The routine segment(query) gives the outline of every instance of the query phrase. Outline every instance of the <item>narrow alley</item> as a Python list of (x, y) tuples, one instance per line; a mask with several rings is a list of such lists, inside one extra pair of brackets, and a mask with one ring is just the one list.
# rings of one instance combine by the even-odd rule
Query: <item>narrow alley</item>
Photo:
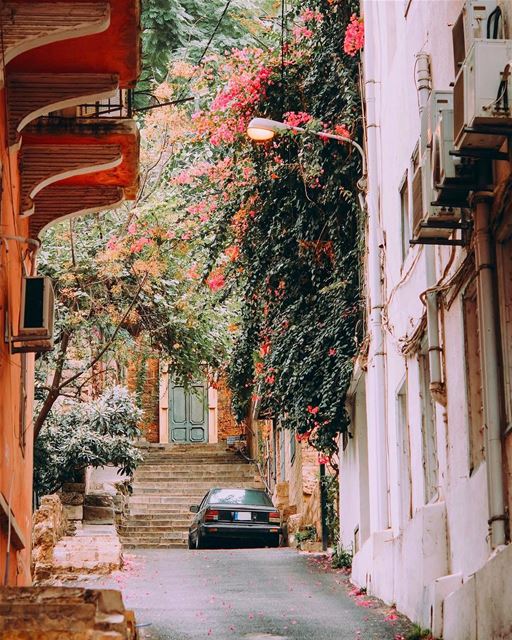
[(139, 549), (127, 558), (126, 569), (107, 578), (83, 586), (121, 588), (126, 606), (135, 612), (142, 640), (287, 640), (398, 640), (411, 627), (391, 609), (352, 588), (345, 573), (326, 570), (321, 556), (302, 554), (290, 549), (227, 549), (196, 551), (173, 549)]
[(0, 0), (0, 591), (0, 640), (512, 640), (512, 17), (510, 0)]

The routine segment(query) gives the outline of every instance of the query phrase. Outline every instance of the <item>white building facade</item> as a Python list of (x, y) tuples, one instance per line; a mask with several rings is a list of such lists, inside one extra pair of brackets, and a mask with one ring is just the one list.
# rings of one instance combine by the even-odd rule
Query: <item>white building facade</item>
[(357, 359), (350, 396), (351, 432), (340, 443), (341, 545), (353, 552), (352, 580), (445, 640), (477, 640), (512, 637), (512, 552), (509, 517), (512, 500), (512, 183), (510, 158), (512, 133), (512, 39), (512, 2), (447, 0), (364, 0), (365, 46), (363, 58), (368, 166), (366, 280), (368, 346)]

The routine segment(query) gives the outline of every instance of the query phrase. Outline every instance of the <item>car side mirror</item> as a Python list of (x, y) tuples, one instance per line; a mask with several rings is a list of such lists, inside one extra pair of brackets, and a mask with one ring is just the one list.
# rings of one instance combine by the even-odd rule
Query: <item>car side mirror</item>
[(190, 512), (194, 513), (198, 513), (199, 509), (199, 506), (197, 505), (194, 505), (190, 506)]

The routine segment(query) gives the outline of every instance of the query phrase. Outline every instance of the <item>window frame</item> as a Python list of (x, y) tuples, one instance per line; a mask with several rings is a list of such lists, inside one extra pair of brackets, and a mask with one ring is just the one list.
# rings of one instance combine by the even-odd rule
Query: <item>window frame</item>
[(398, 190), (400, 206), (400, 227), (401, 249), (402, 264), (405, 262), (411, 246), (409, 242), (411, 238), (410, 199), (409, 169), (406, 169), (399, 185)]

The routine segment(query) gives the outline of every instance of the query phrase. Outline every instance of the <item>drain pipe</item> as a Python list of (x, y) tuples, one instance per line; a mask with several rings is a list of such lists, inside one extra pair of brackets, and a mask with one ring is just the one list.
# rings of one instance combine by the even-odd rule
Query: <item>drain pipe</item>
[(501, 434), (501, 410), (498, 338), (495, 319), (497, 306), (493, 273), (495, 268), (489, 225), (493, 193), (482, 191), (474, 194), (471, 203), (474, 210), (475, 248), (475, 264), (477, 276), (478, 318), (481, 363), (483, 386), (483, 399), (486, 453), (486, 464), (489, 510), (489, 528), (491, 548), (495, 548), (506, 543), (505, 525), (506, 517), (502, 469), (503, 461)]
[[(428, 354), (429, 358), (430, 389), (433, 399), (446, 406), (446, 398), (444, 385), (442, 377), (441, 354), (439, 331), (438, 304), (438, 293), (436, 289), (437, 282), (435, 264), (435, 250), (433, 245), (426, 245), (424, 249), (425, 253), (425, 265), (427, 289), (425, 293), (425, 300), (427, 319)], [(430, 59), (428, 54), (422, 52), (416, 55), (416, 79), (421, 127), (421, 149), (426, 148), (427, 144), (432, 143), (427, 139), (428, 133), (428, 124), (423, 122), (423, 116), (431, 91)], [(427, 181), (431, 176), (423, 176)], [(424, 206), (429, 205), (425, 201)]]
[[(368, 428), (370, 432), (368, 440), (369, 455), (373, 469), (373, 486), (370, 492), (370, 519), (372, 532), (389, 528), (388, 497), (388, 457), (385, 352), (384, 331), (382, 321), (383, 300), (381, 259), (382, 255), (382, 232), (380, 226), (379, 180), (378, 160), (380, 149), (378, 137), (379, 131), (376, 115), (376, 80), (368, 79), (365, 83), (367, 126), (368, 189), (367, 195), (368, 235), (368, 279), (370, 306), (369, 327), (371, 340), (370, 345), (370, 354), (368, 367), (372, 372), (373, 388), (367, 396), (373, 400), (368, 407)], [(368, 76), (372, 77), (374, 59), (366, 51), (365, 56), (365, 65)]]

